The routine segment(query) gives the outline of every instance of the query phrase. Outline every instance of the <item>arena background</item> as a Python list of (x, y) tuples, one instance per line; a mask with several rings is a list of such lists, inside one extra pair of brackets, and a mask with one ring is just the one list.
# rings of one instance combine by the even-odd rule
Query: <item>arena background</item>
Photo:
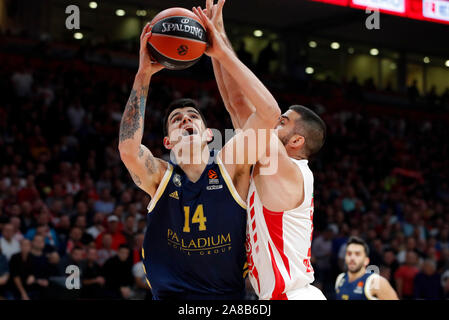
[[(313, 108), (328, 124), (328, 139), (322, 152), (312, 163), (315, 180), (315, 206), (312, 257), (317, 286), (332, 300), (335, 277), (344, 270), (344, 243), (350, 235), (359, 235), (368, 241), (371, 249), (371, 264), (377, 266), (403, 299), (447, 299), (449, 295), (449, 151), (447, 139), (449, 135), (449, 23), (420, 21), (380, 12), (379, 29), (367, 30), (366, 21), (370, 14), (358, 9), (304, 0), (250, 1), (228, 0), (224, 10), (225, 27), (238, 55), (270, 89), (284, 111), (290, 104), (302, 104)], [(200, 1), (102, 1), (91, 1), (23, 0), (0, 0), (0, 235), (0, 297), (7, 299), (143, 299), (152, 297), (140, 272), (139, 255), (145, 224), (145, 210), (150, 198), (135, 187), (120, 159), (117, 146), (120, 119), (131, 88), (138, 61), (138, 37), (142, 27), (157, 13), (167, 7), (205, 5)], [(183, 71), (163, 71), (152, 79), (143, 141), (157, 157), (168, 157), (162, 143), (161, 119), (164, 109), (175, 97), (190, 97), (199, 101), (210, 127), (222, 130), (233, 127), (219, 96), (209, 57), (204, 57), (195, 66)], [(19, 243), (25, 238), (32, 240), (31, 254), (39, 255), (41, 250), (35, 234), (45, 236), (44, 254), (33, 266), (22, 262)], [(67, 265), (78, 265), (81, 269), (82, 290), (68, 290), (65, 285)], [(80, 30), (67, 30), (65, 8), (76, 4), (80, 9)], [(25, 287), (27, 295), (19, 294), (15, 278), (28, 279), (30, 275), (45, 280)], [(121, 242), (131, 247), (129, 258), (119, 259), (115, 255)]]

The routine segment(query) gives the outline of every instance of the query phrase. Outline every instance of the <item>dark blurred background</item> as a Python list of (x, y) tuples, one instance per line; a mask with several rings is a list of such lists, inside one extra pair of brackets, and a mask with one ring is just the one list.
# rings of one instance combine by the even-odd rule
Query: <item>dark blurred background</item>
[[(344, 270), (344, 250), (346, 241), (351, 234), (363, 237), (371, 248), (371, 264), (376, 265), (403, 299), (446, 299), (449, 295), (449, 125), (449, 24), (414, 20), (381, 13), (379, 30), (369, 30), (365, 27), (366, 11), (303, 0), (251, 1), (228, 0), (224, 8), (225, 29), (240, 59), (249, 66), (271, 91), (284, 111), (292, 104), (302, 104), (315, 110), (327, 122), (329, 137), (323, 151), (311, 164), (315, 177), (315, 206), (312, 257), (316, 282), (328, 299), (333, 299), (336, 276)], [(139, 256), (145, 230), (146, 207), (150, 199), (135, 186), (120, 159), (117, 146), (120, 121), (138, 65), (138, 40), (142, 27), (158, 12), (169, 7), (203, 5), (201, 1), (124, 1), (0, 0), (0, 297), (7, 299), (148, 299), (152, 296), (145, 280)], [(175, 98), (189, 97), (197, 100), (204, 111), (210, 127), (222, 130), (232, 127), (216, 86), (210, 59), (204, 56), (195, 66), (183, 71), (162, 71), (152, 79), (147, 109), (143, 142), (158, 157), (168, 157), (162, 143), (161, 119), (165, 107)], [(81, 290), (66, 290), (67, 265), (78, 265), (81, 271)], [(65, 10), (70, 4), (80, 7), (80, 30), (67, 30)]]

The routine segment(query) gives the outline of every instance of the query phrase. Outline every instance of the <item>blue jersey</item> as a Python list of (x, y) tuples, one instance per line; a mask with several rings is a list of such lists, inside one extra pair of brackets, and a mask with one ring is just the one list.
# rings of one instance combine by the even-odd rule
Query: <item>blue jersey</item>
[(338, 276), (335, 284), (336, 296), (336, 300), (375, 300), (376, 298), (371, 295), (370, 290), (373, 278), (376, 275), (370, 272), (366, 273), (357, 279), (350, 282), (347, 273), (343, 273)]
[(247, 267), (245, 246), (246, 218), (246, 205), (237, 193), (227, 172), (219, 159), (215, 162), (216, 153), (212, 151), (209, 163), (197, 182), (191, 182), (181, 168), (177, 165), (170, 163), (154, 196), (148, 207), (147, 226), (142, 252), (144, 268), (155, 299), (241, 299), (244, 295), (244, 276)]

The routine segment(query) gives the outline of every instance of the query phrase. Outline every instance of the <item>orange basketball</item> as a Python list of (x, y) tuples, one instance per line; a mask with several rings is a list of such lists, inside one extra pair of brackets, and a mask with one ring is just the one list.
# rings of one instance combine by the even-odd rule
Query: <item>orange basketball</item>
[(148, 42), (148, 47), (153, 58), (168, 69), (177, 70), (188, 68), (198, 61), (205, 51), (207, 41), (206, 30), (198, 17), (192, 11), (182, 8), (169, 8), (157, 14), (150, 23), (152, 34)]

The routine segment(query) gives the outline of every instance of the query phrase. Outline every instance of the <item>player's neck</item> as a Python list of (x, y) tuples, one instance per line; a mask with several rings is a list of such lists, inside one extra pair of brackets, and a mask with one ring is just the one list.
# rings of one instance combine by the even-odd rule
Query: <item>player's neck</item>
[(291, 150), (287, 149), (287, 155), (291, 158), (292, 158), (296, 160), (306, 160), (308, 159), (301, 154), (298, 154), (298, 152), (294, 150)]
[(361, 268), (358, 272), (354, 273), (348, 271), (348, 279), (350, 282), (354, 281), (359, 278), (365, 274), (366, 270), (365, 268)]
[(206, 145), (202, 150), (201, 154), (192, 154), (189, 161), (183, 161), (179, 162), (179, 165), (184, 172), (186, 174), (190, 181), (194, 182), (198, 181), (208, 163), (210, 157), (210, 153), (209, 149)]

